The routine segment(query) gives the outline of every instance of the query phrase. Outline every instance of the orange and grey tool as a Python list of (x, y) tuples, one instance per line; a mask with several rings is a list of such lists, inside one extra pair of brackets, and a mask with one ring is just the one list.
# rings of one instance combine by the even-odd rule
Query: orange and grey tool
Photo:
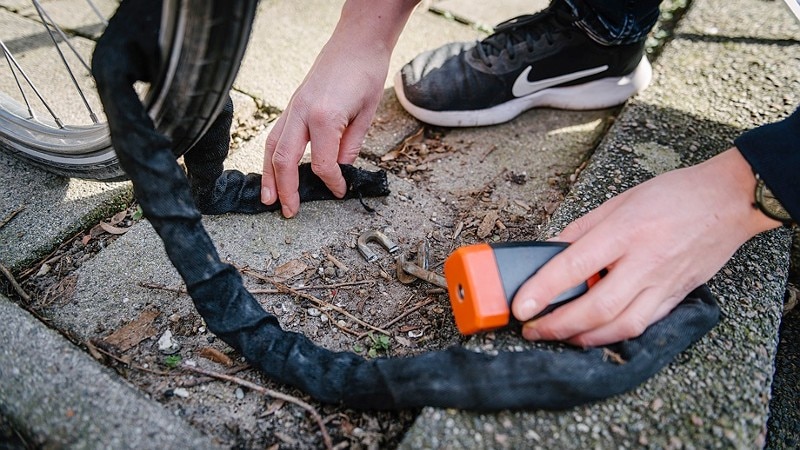
[[(448, 287), (449, 295), (457, 327), (461, 333), (467, 335), (499, 328), (508, 324), (512, 317), (510, 307), (512, 301), (520, 286), (537, 272), (545, 263), (569, 245), (563, 242), (525, 241), (493, 244), (478, 244), (462, 247), (453, 252), (444, 263), (444, 272)], [(597, 274), (589, 280), (562, 293), (547, 306), (537, 317), (543, 315), (583, 294), (602, 277)]]

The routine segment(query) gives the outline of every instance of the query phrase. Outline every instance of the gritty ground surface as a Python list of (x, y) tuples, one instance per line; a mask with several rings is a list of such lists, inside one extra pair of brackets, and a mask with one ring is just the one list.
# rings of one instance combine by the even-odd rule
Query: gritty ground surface
[[(368, 229), (380, 229), (411, 252), (422, 239), (428, 242), (431, 266), (440, 273), (440, 262), (457, 246), (481, 241), (534, 239), (537, 228), (562, 198), (575, 172), (567, 166), (547, 174), (543, 183), (529, 183), (529, 175), (506, 168), (492, 168), (490, 174), (478, 173), (474, 187), (446, 191), (439, 199), (411, 184), (435, 185), (437, 176), (446, 184), (449, 170), (464, 164), (461, 158), (503, 158), (502, 152), (457, 133), (450, 135), (434, 130), (422, 130), (377, 162), (394, 174), (392, 198), (364, 200), (378, 211), (370, 215), (356, 200), (346, 203), (350, 216), (345, 224), (325, 215), (337, 213), (335, 205), (309, 204), (303, 214), (334, 222), (329, 229), (343, 232), (319, 247), (298, 244), (313, 239), (291, 231), (257, 248), (254, 255), (239, 251), (244, 242), (218, 241), (219, 251), (233, 263), (251, 268), (243, 271), (246, 284), (267, 310), (280, 318), (283, 328), (303, 333), (325, 348), (338, 351), (354, 351), (368, 357), (411, 355), (459, 343), (461, 339), (453, 324), (446, 295), (434, 286), (419, 281), (406, 287), (396, 281), (394, 259), (377, 246), (371, 247), (382, 257), (375, 263), (367, 263), (355, 249), (359, 233)], [(131, 273), (117, 273), (115, 281), (99, 268), (137, 259), (127, 250), (126, 241), (151, 241), (149, 253), (158, 254), (160, 245), (146, 222), (136, 222), (139, 214), (135, 205), (68, 242), (27, 278), (26, 287), (35, 295), (31, 307), (85, 346), (149, 395), (226, 445), (252, 448), (264, 444), (280, 444), (282, 448), (308, 448), (321, 440), (318, 431), (303, 410), (287, 402), (268, 398), (234, 384), (215, 381), (169, 367), (185, 363), (237, 376), (286, 393), (286, 387), (273, 384), (250, 369), (228, 347), (208, 333), (166, 260), (156, 261), (151, 271), (122, 266)], [(358, 448), (395, 446), (417, 412), (365, 413), (312, 403), (319, 409), (335, 442)], [(229, 227), (242, 227), (241, 240), (257, 239), (264, 220), (255, 216), (206, 218), (212, 236)], [(417, 225), (397, 220), (419, 208), (430, 211), (429, 224), (412, 238), (404, 237)], [(307, 296), (278, 294), (266, 279), (277, 280)], [(544, 199), (534, 208), (524, 190), (531, 184), (545, 187), (534, 194)], [(175, 351), (158, 349), (167, 329), (177, 344)], [(120, 297), (107, 299), (110, 285), (117, 284)], [(601, 123), (590, 119), (585, 129), (593, 133)], [(423, 167), (438, 162), (438, 172)], [(267, 223), (284, 221), (271, 214)], [(302, 393), (290, 390), (290, 394), (309, 400)], [(144, 251), (139, 243), (133, 252)]]
[[(388, 198), (364, 200), (376, 212), (370, 213), (357, 201), (305, 205), (299, 217), (288, 222), (277, 215), (207, 217), (204, 221), (222, 256), (243, 268), (245, 283), (268, 311), (276, 315), (285, 329), (304, 333), (322, 347), (374, 357), (411, 355), (460, 343), (446, 296), (434, 286), (420, 281), (407, 286), (397, 282), (393, 257), (372, 243), (381, 259), (368, 264), (354, 247), (361, 232), (380, 229), (413, 257), (419, 243), (428, 242), (431, 267), (440, 273), (442, 260), (457, 246), (475, 242), (532, 239), (561, 200), (590, 152), (612, 121), (614, 110), (581, 112), (534, 111), (511, 123), (487, 130), (446, 130), (422, 127), (402, 112), (388, 89), (365, 143), (362, 165), (371, 169), (383, 168), (389, 172), (392, 193)], [(397, 445), (418, 411), (367, 413), (315, 403), (300, 392), (270, 382), (247, 367), (231, 349), (208, 333), (164, 254), (158, 238), (134, 206), (108, 215), (100, 224), (91, 225), (18, 274), (33, 297), (28, 307), (161, 404), (225, 446), (244, 448), (313, 448), (322, 445), (318, 426), (301, 407), (229, 382), (216, 381), (179, 368), (183, 364), (235, 376), (309, 401), (318, 411), (338, 448), (390, 448)], [(229, 167), (260, 172), (262, 148), (271, 123), (290, 92), (275, 84), (255, 84), (247, 74), (263, 66), (257, 45), (245, 63), (233, 97), (236, 110)], [(449, 32), (436, 39), (471, 39), (482, 33), (435, 15), (417, 14), (409, 26), (428, 31), (436, 24)], [(424, 48), (407, 39), (400, 42), (392, 70)], [(287, 2), (263, 3), (260, 17), (290, 16)], [(277, 280), (294, 290), (292, 295), (276, 293), (274, 284), (263, 279)], [(339, 7), (324, 2), (321, 7), (333, 15)], [(298, 83), (306, 68), (301, 65), (295, 71)], [(256, 31), (272, 25), (256, 22)], [(304, 41), (313, 45), (317, 34)], [(288, 21), (283, 27), (301, 26)]]
[[(373, 214), (356, 201), (304, 205), (300, 217), (287, 222), (276, 215), (207, 217), (205, 223), (223, 257), (242, 268), (244, 282), (266, 310), (276, 315), (285, 329), (304, 333), (316, 343), (332, 350), (353, 351), (367, 357), (406, 356), (465, 342), (456, 331), (445, 294), (425, 282), (403, 285), (396, 280), (394, 258), (372, 244), (381, 259), (368, 264), (355, 249), (356, 238), (364, 231), (380, 229), (412, 255), (421, 242), (427, 242), (432, 269), (441, 273), (441, 262), (455, 247), (476, 242), (537, 239), (585, 166), (587, 157), (613, 121), (618, 110), (585, 112), (533, 111), (508, 124), (481, 130), (449, 130), (421, 126), (401, 112), (391, 91), (387, 91), (366, 143), (361, 166), (390, 171), (392, 194), (386, 199), (365, 199)], [(319, 412), (337, 448), (394, 448), (420, 411), (368, 413), (316, 403), (300, 392), (270, 382), (245, 365), (231, 349), (208, 333), (166, 258), (156, 235), (134, 205), (99, 211), (94, 219), (58, 236), (61, 245), (48, 247), (37, 263), (23, 262), (16, 274), (33, 298), (25, 306), (173, 413), (225, 446), (236, 448), (318, 448), (321, 444), (321, 431), (305, 410), (288, 400), (275, 399), (233, 382), (217, 381), (180, 367), (186, 365), (237, 377), (309, 402)], [(268, 128), (305, 72), (335, 17), (339, 4), (322, 3), (311, 16), (325, 17), (321, 31), (305, 34), (299, 59), (284, 57), (290, 77), (275, 83), (256, 82), (253, 76), (241, 77), (233, 94), (237, 112), (232, 131), (231, 167), (260, 171), (260, 153)], [(439, 17), (415, 15), (410, 31), (436, 29), (438, 33), (423, 35), (429, 48), (436, 39), (470, 39), (484, 32)], [(638, 162), (653, 174), (678, 164), (662, 147), (636, 147)], [(434, 6), (480, 24), (496, 22), (496, 10), (482, 13), (464, 2), (441, 1)], [(712, 341), (686, 354), (674, 370), (694, 370), (698, 356), (716, 352), (735, 359), (728, 341)], [(585, 432), (622, 439), (633, 446), (663, 443), (657, 432), (618, 436), (628, 429), (613, 428)], [(660, 389), (642, 411), (628, 411), (630, 423), (643, 419), (636, 414), (659, 418), (659, 393), (669, 391), (673, 368), (661, 375)], [(502, 447), (503, 426), (516, 420), (512, 414), (478, 418), (486, 436)], [(737, 442), (737, 427), (702, 422), (700, 417), (680, 418), (709, 431), (718, 442)], [(288, 14), (294, 7), (288, 2), (264, 2), (256, 30), (277, 26), (266, 18)], [(260, 73), (261, 51), (271, 52), (268, 44), (255, 47), (243, 67), (244, 75)], [(417, 41), (402, 41), (392, 69), (423, 49)], [(518, 346), (512, 336), (491, 334), (469, 345)], [(16, 438), (12, 426), (0, 420), (0, 441), (9, 440), (22, 449), (26, 438)], [(790, 446), (798, 433), (769, 436), (771, 446)], [(17, 234), (40, 228), (16, 218), (7, 225)], [(759, 119), (748, 117), (772, 106), (762, 105), (735, 122), (739, 127)], [(436, 411), (422, 415), (446, 423), (451, 411)], [(121, 186), (99, 186), (103, 196), (120, 195)], [(671, 26), (665, 22), (651, 38), (655, 46)], [(290, 20), (278, 24), (287, 34), (298, 25)], [(732, 335), (738, 331), (730, 323), (717, 332)], [(737, 276), (737, 271), (721, 276), (721, 286)], [(613, 180), (604, 180), (619, 190), (629, 187)], [(32, 176), (58, 183), (35, 169)], [(291, 294), (276, 292), (279, 285), (291, 287)], [(656, 129), (646, 124), (641, 140)], [(737, 355), (764, 359), (766, 353)], [(685, 2), (665, 2), (668, 10)], [(16, 2), (1, 1), (0, 5), (11, 9)], [(91, 26), (82, 36), (96, 36)], [(777, 419), (798, 422), (788, 414)], [(796, 98), (777, 98), (780, 105)], [(521, 2), (509, 2), (512, 8), (522, 8)], [(654, 112), (643, 109), (641, 114), (650, 118)], [(586, 422), (595, 416), (585, 411)], [(462, 13), (456, 4), (468, 5)]]

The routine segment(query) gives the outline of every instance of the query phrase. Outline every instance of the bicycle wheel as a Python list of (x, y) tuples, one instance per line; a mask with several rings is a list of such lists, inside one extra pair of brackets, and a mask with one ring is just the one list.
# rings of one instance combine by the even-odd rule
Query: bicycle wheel
[[(247, 43), (258, 0), (230, 2), (219, 0), (164, 0), (160, 36), (160, 45), (163, 58), (161, 75), (142, 95), (144, 103), (158, 130), (172, 139), (176, 155), (184, 153), (203, 135), (223, 106), (236, 74)], [(3, 43), (2, 50), (18, 90), (16, 97), (0, 92), (0, 148), (49, 171), (63, 176), (103, 180), (118, 180), (127, 178), (118, 163), (101, 109), (91, 104), (100, 105), (92, 86), (79, 95), (89, 112), (90, 123), (67, 123), (41, 95), (7, 46)], [(57, 49), (73, 83), (77, 86), (83, 77), (90, 78), (89, 74), (74, 77), (63, 51), (58, 47), (66, 41), (65, 33), (58, 28), (37, 0), (34, 5), (51, 41), (50, 46)], [(47, 114), (37, 114), (31, 110), (37, 100)]]

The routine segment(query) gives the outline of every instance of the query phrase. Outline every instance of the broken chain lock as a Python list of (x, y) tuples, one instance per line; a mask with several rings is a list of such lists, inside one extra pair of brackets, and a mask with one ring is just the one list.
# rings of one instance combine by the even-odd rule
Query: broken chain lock
[(359, 251), (368, 262), (375, 262), (378, 258), (377, 254), (369, 247), (368, 243), (373, 241), (378, 243), (394, 256), (398, 281), (404, 284), (409, 284), (420, 279), (440, 287), (447, 289), (447, 284), (444, 277), (432, 271), (428, 270), (428, 255), (429, 247), (427, 241), (423, 241), (419, 246), (415, 262), (409, 261), (405, 252), (400, 250), (399, 246), (380, 231), (372, 230), (364, 232), (360, 235), (357, 241), (357, 246)]

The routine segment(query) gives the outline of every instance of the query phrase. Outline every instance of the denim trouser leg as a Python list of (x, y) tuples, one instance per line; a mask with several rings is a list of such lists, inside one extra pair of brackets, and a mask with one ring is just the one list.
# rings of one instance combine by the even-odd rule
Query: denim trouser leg
[(627, 44), (643, 40), (655, 24), (658, 18), (660, 0), (562, 0), (570, 6), (574, 15), (579, 19), (578, 25), (599, 43), (610, 45)]

